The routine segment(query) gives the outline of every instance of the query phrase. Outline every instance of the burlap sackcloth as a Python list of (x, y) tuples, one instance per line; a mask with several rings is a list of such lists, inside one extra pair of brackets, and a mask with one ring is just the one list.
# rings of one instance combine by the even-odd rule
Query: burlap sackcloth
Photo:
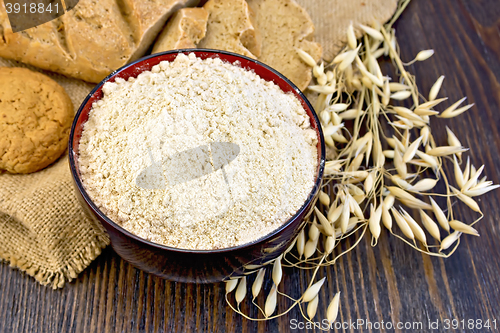
[[(87, 218), (76, 196), (68, 164), (67, 153), (52, 165), (39, 172), (27, 175), (0, 174), (0, 259), (32, 276), (43, 285), (48, 284), (55, 288), (62, 287), (64, 283), (73, 279), (91, 263), (110, 242), (102, 226)], [(324, 53), (324, 59), (329, 60), (339, 51), (345, 42), (345, 31), (351, 21), (355, 24), (370, 24), (374, 21), (382, 23), (387, 21), (396, 10), (398, 0), (295, 0), (307, 10), (316, 27), (315, 40), (321, 43)], [(65, 88), (73, 103), (76, 111), (94, 85), (45, 71), (40, 71), (52, 78)], [(0, 58), (0, 66), (21, 66), (36, 70), (35, 68)]]

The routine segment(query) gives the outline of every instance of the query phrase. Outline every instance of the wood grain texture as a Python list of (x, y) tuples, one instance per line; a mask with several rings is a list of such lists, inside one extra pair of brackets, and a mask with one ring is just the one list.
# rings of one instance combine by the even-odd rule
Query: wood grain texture
[[(298, 308), (279, 319), (266, 322), (251, 322), (234, 313), (226, 304), (224, 298), (224, 284), (198, 285), (169, 282), (135, 269), (118, 257), (111, 249), (107, 250), (74, 281), (60, 290), (52, 290), (39, 285), (32, 279), (4, 265), (0, 265), (0, 332), (275, 332), (302, 331), (290, 329), (290, 319), (302, 320)], [(500, 276), (500, 230), (498, 219), (500, 208), (497, 191), (479, 198), (479, 202), (486, 216), (477, 227), (482, 237), (462, 237), (461, 246), (453, 256), (445, 260), (422, 255), (383, 231), (377, 248), (371, 248), (368, 237), (354, 250), (340, 259), (335, 266), (318, 271), (319, 278), (327, 275), (328, 281), (321, 292), (317, 318), (324, 318), (327, 304), (335, 292), (341, 291), (341, 311), (338, 318), (342, 322), (361, 319), (373, 322), (423, 322), (424, 330), (386, 330), (390, 332), (428, 332), (427, 322), (439, 320), (441, 329), (431, 332), (444, 332), (442, 325), (445, 319), (469, 319), (496, 320), (500, 326)], [(418, 74), (418, 83), (422, 92), (427, 92), (440, 74), (446, 75), (441, 94), (454, 101), (466, 95), (476, 106), (456, 119), (432, 121), (433, 132), (438, 142), (446, 142), (446, 124), (459, 136), (464, 145), (471, 147), (470, 156), (475, 165), (485, 164), (486, 175), (496, 183), (500, 183), (500, 7), (496, 0), (442, 0), (438, 1), (413, 1), (396, 24), (403, 59), (409, 60), (421, 49), (435, 48), (436, 53), (429, 61), (412, 65), (411, 71)], [(286, 269), (280, 290), (296, 297), (306, 288), (311, 272)], [(475, 216), (461, 207), (456, 212), (463, 220), (470, 221)], [(348, 332), (378, 332), (377, 328), (347, 329), (337, 331)], [(445, 332), (493, 332), (497, 330), (452, 329)], [(243, 310), (256, 316), (256, 308), (243, 304)], [(347, 249), (355, 241), (349, 238), (342, 246)], [(263, 305), (265, 295), (259, 295), (258, 302)]]

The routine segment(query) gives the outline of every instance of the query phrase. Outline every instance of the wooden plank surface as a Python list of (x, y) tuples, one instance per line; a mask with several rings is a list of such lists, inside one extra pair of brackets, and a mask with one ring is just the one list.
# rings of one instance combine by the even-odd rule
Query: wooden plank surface
[[(486, 215), (477, 227), (482, 237), (463, 237), (461, 246), (451, 258), (444, 260), (420, 254), (383, 231), (378, 247), (372, 249), (366, 237), (355, 250), (341, 258), (336, 266), (318, 271), (319, 277), (327, 276), (328, 280), (320, 295), (318, 318), (324, 318), (328, 301), (336, 291), (342, 291), (339, 322), (363, 320), (375, 323), (400, 322), (405, 323), (422, 322), (422, 329), (392, 329), (387, 332), (430, 332), (429, 321), (440, 323), (438, 329), (431, 332), (495, 332), (500, 324), (500, 224), (499, 191), (480, 197), (479, 202)], [(60, 290), (53, 290), (39, 285), (30, 278), (4, 264), (0, 265), (0, 332), (279, 332), (295, 331), (289, 322), (294, 319), (303, 321), (297, 308), (279, 319), (267, 322), (251, 322), (234, 313), (226, 304), (224, 298), (224, 284), (194, 285), (166, 281), (133, 268), (108, 248), (99, 258), (74, 281)], [(494, 0), (441, 0), (437, 1), (413, 1), (396, 24), (403, 59), (409, 60), (421, 49), (433, 48), (437, 52), (430, 60), (411, 66), (411, 71), (418, 74), (419, 88), (427, 92), (440, 74), (446, 75), (441, 93), (453, 101), (465, 96), (476, 105), (467, 113), (449, 121), (440, 120), (432, 122), (433, 132), (438, 141), (445, 142), (445, 125), (449, 125), (467, 147), (471, 147), (470, 156), (475, 165), (485, 164), (486, 175), (496, 183), (500, 183), (500, 4)], [(310, 272), (287, 269), (280, 290), (297, 297), (309, 281)], [(467, 328), (469, 319), (496, 322), (497, 328)], [(465, 328), (444, 330), (445, 319), (465, 320)], [(349, 332), (377, 332), (381, 330), (365, 327), (355, 329), (351, 327), (336, 331)], [(457, 214), (465, 221), (475, 217), (467, 210), (458, 209)], [(244, 310), (256, 315), (255, 309), (243, 304)], [(352, 245), (354, 239), (349, 239), (342, 247)], [(263, 304), (262, 294), (257, 301)]]

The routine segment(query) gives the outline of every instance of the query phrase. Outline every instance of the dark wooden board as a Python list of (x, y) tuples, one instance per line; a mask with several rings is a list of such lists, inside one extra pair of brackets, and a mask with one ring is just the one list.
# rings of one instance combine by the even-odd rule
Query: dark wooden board
[[(327, 276), (328, 280), (320, 295), (318, 318), (324, 318), (327, 304), (335, 291), (342, 291), (340, 322), (363, 320), (373, 322), (422, 322), (423, 329), (386, 330), (401, 332), (430, 332), (428, 321), (438, 321), (440, 328), (431, 332), (479, 332), (497, 331), (500, 324), (500, 225), (499, 191), (480, 198), (479, 202), (486, 215), (478, 226), (481, 237), (463, 236), (461, 246), (453, 256), (445, 260), (421, 255), (384, 231), (376, 248), (371, 247), (366, 237), (355, 250), (340, 259), (337, 265), (319, 271), (319, 277)], [(279, 319), (260, 323), (248, 321), (233, 312), (224, 301), (224, 284), (197, 285), (169, 282), (135, 269), (121, 259), (109, 248), (74, 281), (60, 290), (53, 290), (39, 285), (32, 279), (4, 264), (0, 265), (0, 332), (261, 332), (296, 331), (289, 326), (292, 319), (303, 321), (297, 308)], [(460, 0), (418, 1), (414, 0), (396, 24), (403, 59), (409, 60), (421, 49), (433, 48), (437, 52), (430, 60), (411, 66), (411, 71), (418, 74), (419, 88), (426, 93), (440, 74), (446, 75), (441, 93), (454, 101), (464, 96), (476, 104), (468, 113), (449, 121), (438, 120), (432, 123), (434, 136), (442, 143), (446, 138), (445, 125), (449, 126), (471, 150), (469, 155), (476, 166), (485, 163), (485, 173), (496, 183), (500, 183), (500, 3), (494, 0)], [(310, 272), (286, 269), (281, 290), (297, 297), (309, 281)], [(496, 321), (497, 329), (467, 329), (468, 319)], [(444, 330), (445, 319), (465, 320), (466, 328)], [(458, 209), (457, 215), (468, 222), (475, 216), (468, 210)], [(351, 328), (337, 330), (344, 332), (379, 332), (374, 328)], [(352, 238), (343, 247), (352, 244)]]

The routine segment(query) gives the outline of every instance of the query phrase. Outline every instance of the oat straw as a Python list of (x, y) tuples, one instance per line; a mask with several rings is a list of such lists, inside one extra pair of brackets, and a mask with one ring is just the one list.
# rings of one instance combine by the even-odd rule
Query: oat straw
[[(451, 118), (469, 110), (473, 105), (461, 106), (465, 98), (448, 106), (447, 97), (438, 98), (444, 83), (444, 76), (440, 77), (427, 94), (419, 91), (415, 77), (406, 66), (414, 62), (427, 60), (434, 54), (433, 50), (420, 51), (412, 61), (405, 63), (400, 59), (395, 31), (392, 27), (393, 20), (384, 26), (350, 26), (346, 31), (348, 44), (324, 69), (320, 63), (311, 66), (317, 80), (308, 90), (319, 93), (315, 107), (324, 130), (327, 149), (323, 192), (331, 197), (329, 202), (323, 194), (296, 241), (296, 251), (290, 251), (282, 259), (282, 266), (313, 270), (312, 281), (314, 281), (319, 268), (335, 264), (339, 257), (355, 248), (367, 230), (371, 233), (373, 247), (382, 239), (381, 235), (384, 231), (420, 252), (439, 257), (449, 257), (459, 246), (461, 236), (466, 233), (478, 235), (474, 226), (483, 216), (477, 201), (472, 198), (489, 192), (500, 187), (482, 176), (484, 168), (475, 168), (468, 156), (463, 166), (462, 159), (467, 150), (456, 135), (447, 127), (447, 138), (442, 143), (441, 136), (434, 137), (432, 129), (432, 117)], [(317, 315), (317, 296), (325, 279), (308, 287), (300, 299), (294, 300), (289, 309), (298, 305), (307, 322)], [(479, 216), (469, 224), (460, 222), (455, 210), (457, 202), (462, 202)], [(327, 320), (331, 322), (336, 320), (339, 308), (339, 292), (331, 301), (326, 312)], [(393, 65), (397, 76), (392, 78), (382, 71), (378, 61), (387, 57)], [(353, 245), (343, 251), (336, 251), (337, 246), (347, 237), (353, 238)], [(353, 38), (355, 27), (363, 31), (364, 35), (358, 41)], [(405, 0), (400, 3), (399, 14), (409, 1)], [(308, 303), (306, 314), (299, 303)], [(396, 105), (398, 100), (404, 100), (405, 106)], [(393, 229), (393, 218), (399, 227)], [(417, 208), (417, 214), (407, 208)], [(263, 311), (264, 316), (269, 317), (269, 311)], [(394, 206), (397, 200), (399, 212)]]

